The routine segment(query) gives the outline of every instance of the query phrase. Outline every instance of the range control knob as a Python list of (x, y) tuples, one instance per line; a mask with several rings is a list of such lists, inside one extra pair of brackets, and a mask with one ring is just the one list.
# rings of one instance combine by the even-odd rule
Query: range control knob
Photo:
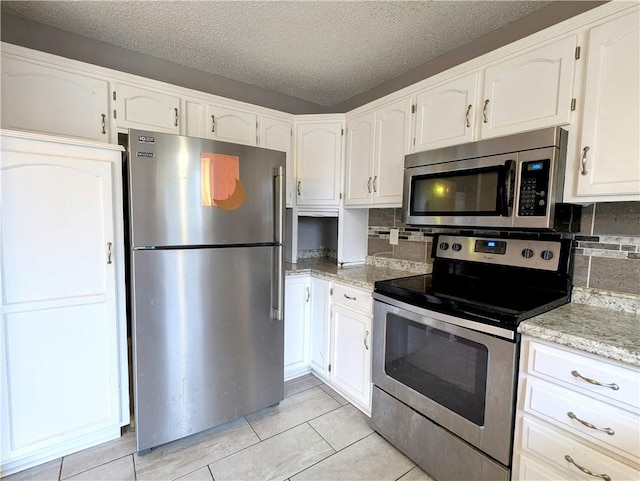
[(453, 251), (459, 252), (462, 248), (461, 244), (457, 243), (453, 243), (451, 247)]
[(534, 256), (534, 252), (533, 250), (529, 248), (524, 248), (521, 253), (522, 257), (528, 259)]
[(439, 244), (439, 248), (444, 251), (448, 249), (449, 248), (449, 244), (445, 242), (442, 242)]
[(544, 260), (550, 260), (554, 257), (554, 253), (552, 251), (548, 250), (544, 250), (541, 254), (541, 258)]

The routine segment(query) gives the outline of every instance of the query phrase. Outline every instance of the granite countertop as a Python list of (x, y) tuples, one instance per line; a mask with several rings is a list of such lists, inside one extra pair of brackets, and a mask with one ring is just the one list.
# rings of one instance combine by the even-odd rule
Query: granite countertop
[(306, 274), (311, 273), (319, 277), (342, 282), (366, 289), (372, 290), (376, 281), (410, 276), (419, 274), (420, 273), (395, 268), (366, 264), (351, 266), (339, 267), (334, 259), (322, 258), (299, 260), (297, 264), (286, 263), (285, 266), (286, 275)]
[(602, 307), (574, 303), (570, 303), (525, 321), (519, 325), (518, 331), (524, 334), (632, 365), (640, 368), (640, 315), (634, 313), (622, 312)]

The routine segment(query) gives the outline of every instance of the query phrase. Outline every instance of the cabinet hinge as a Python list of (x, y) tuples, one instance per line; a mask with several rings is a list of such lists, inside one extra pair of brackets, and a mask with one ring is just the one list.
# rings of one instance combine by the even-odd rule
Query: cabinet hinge
[(342, 193), (339, 194), (339, 199), (342, 199), (343, 197)]
[(115, 102), (116, 98), (116, 91), (113, 91), (113, 99)]
[(413, 144), (415, 147), (415, 142), (416, 140), (414, 136), (413, 140)]
[(114, 108), (113, 113), (113, 118), (116, 119), (117, 117), (116, 111)]
[(330, 296), (333, 296), (333, 288), (330, 288)]
[(328, 367), (328, 372), (331, 372), (331, 364), (329, 364)]
[(341, 135), (344, 136), (344, 129), (341, 129)]
[(293, 129), (291, 129), (290, 133), (291, 131), (291, 137), (293, 137)]
[(416, 112), (416, 106), (417, 105), (413, 104), (411, 106), (411, 112), (412, 114)]
[(571, 111), (575, 111), (576, 107), (576, 98), (572, 98), (571, 103)]
[(577, 46), (575, 50), (575, 58), (576, 60), (580, 59), (581, 47), (579, 46)]

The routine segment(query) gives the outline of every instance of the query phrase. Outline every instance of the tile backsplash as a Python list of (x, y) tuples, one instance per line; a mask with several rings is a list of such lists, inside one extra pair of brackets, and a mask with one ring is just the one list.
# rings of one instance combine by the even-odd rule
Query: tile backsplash
[[(640, 295), (640, 202), (611, 202), (592, 204), (584, 207), (581, 220), (581, 231), (576, 235), (577, 247), (575, 252), (574, 285), (618, 292)], [(431, 263), (432, 236), (436, 229), (411, 227), (402, 223), (401, 209), (370, 209), (369, 214), (368, 241), (368, 256), (379, 257), (417, 262)], [(399, 228), (399, 245), (389, 245), (390, 228)]]

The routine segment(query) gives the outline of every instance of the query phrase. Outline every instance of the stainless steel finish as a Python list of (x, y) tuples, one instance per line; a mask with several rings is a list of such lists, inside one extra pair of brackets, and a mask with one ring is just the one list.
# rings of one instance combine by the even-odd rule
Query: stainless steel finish
[(615, 435), (615, 431), (611, 428), (607, 427), (605, 428), (601, 428), (594, 425), (577, 417), (573, 412), (567, 412), (567, 415), (569, 418), (577, 421), (583, 425), (591, 429), (607, 433), (609, 435)]
[(417, 316), (426, 316), (442, 322), (463, 328), (472, 330), (510, 340), (515, 340), (515, 333), (511, 330), (462, 318), (451, 316), (450, 315), (429, 310), (385, 296), (373, 291), (372, 296), (373, 300), (381, 301), (386, 304), (411, 313)]
[[(499, 254), (476, 252), (474, 250), (477, 241), (492, 239), (491, 237), (473, 237), (450, 235), (440, 235), (436, 253), (437, 257), (457, 260), (536, 269), (543, 270), (556, 271), (559, 267), (561, 247), (561, 241), (544, 241), (532, 239), (528, 240), (512, 238), (497, 238), (495, 239), (506, 243), (506, 250), (504, 254)], [(540, 256), (545, 250), (554, 254), (551, 259), (546, 260)], [(461, 249), (456, 251), (451, 248), (443, 249), (443, 244), (451, 245), (459, 244)], [(533, 251), (533, 256), (526, 257), (522, 254), (526, 249)]]
[(133, 318), (135, 366), (136, 433), (139, 451), (150, 448), (212, 427), (256, 411), (283, 399), (283, 323), (272, 317), (271, 283), (275, 250), (281, 247), (262, 246), (229, 248), (151, 250), (133, 250)]
[(367, 185), (368, 193), (371, 193), (371, 187), (372, 177), (370, 177), (369, 176)]
[(581, 379), (593, 385), (595, 385), (609, 388), (613, 390), (619, 390), (619, 386), (617, 384), (613, 383), (607, 384), (608, 383), (603, 383), (599, 381), (582, 376), (578, 371), (574, 370), (570, 373), (575, 377)]
[[(442, 314), (406, 305), (401, 307), (380, 300), (386, 297), (374, 294), (373, 347), (373, 358), (372, 375), (374, 384), (391, 395), (457, 436), (463, 437), (466, 441), (505, 465), (510, 465), (513, 425), (513, 417), (515, 397), (515, 383), (517, 344), (442, 320)], [(488, 351), (487, 402), (483, 426), (479, 426), (403, 384), (385, 373), (384, 360), (386, 337), (386, 323), (389, 313), (484, 345)]]
[(364, 341), (364, 345), (366, 350), (369, 350), (369, 345), (368, 347), (367, 340), (369, 335), (369, 331), (367, 330), (365, 333)]
[(466, 126), (467, 128), (471, 127), (470, 118), (470, 112), (472, 108), (472, 106), (473, 105), (469, 104), (466, 111)]
[(105, 114), (101, 114), (101, 119), (102, 129), (101, 133), (104, 134), (106, 134), (106, 116)]
[(583, 153), (581, 159), (581, 175), (587, 175), (586, 165), (587, 161), (587, 154), (591, 147), (587, 146), (586, 145), (583, 149)]
[(358, 299), (354, 296), (350, 296), (346, 294), (343, 294), (344, 297), (349, 300), (354, 300), (354, 301)]
[(112, 264), (112, 242), (107, 242), (107, 264)]
[(570, 455), (565, 455), (564, 457), (566, 461), (567, 461), (572, 464), (582, 472), (586, 474), (591, 476), (600, 478), (606, 481), (611, 481), (611, 479), (609, 475), (605, 474), (597, 474), (582, 466), (576, 463)]
[(178, 126), (178, 109), (176, 108), (174, 108), (174, 126)]
[(211, 115), (212, 125), (211, 132), (214, 133), (215, 133), (215, 116), (213, 115)]
[(484, 103), (483, 110), (483, 121), (485, 124), (488, 123), (487, 110), (488, 105), (490, 101), (488, 100), (490, 99), (486, 99)]
[(373, 189), (374, 193), (377, 193), (377, 176), (374, 176), (373, 181)]
[[(508, 481), (510, 477), (509, 470), (444, 429), (388, 394), (374, 385), (372, 395), (372, 426), (386, 439), (417, 463), (435, 479), (442, 480)], [(377, 350), (374, 344), (374, 355)]]
[(280, 245), (276, 248), (276, 263), (273, 272), (274, 278), (273, 283), (276, 287), (273, 317), (280, 321), (284, 320), (285, 288), (284, 257), (285, 250), (284, 246), (285, 240), (285, 180), (284, 166), (281, 165), (273, 169), (275, 194), (273, 207), (275, 214), (276, 223), (275, 230), (275, 242)]

